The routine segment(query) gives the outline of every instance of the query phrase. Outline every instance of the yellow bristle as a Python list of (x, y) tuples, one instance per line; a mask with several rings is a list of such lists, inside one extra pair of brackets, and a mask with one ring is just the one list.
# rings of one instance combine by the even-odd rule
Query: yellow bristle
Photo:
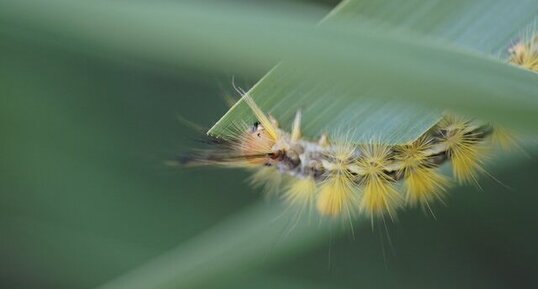
[[(242, 122), (238, 123), (232, 123), (226, 130), (227, 139), (233, 151), (233, 155), (257, 155), (270, 153), (275, 142), (268, 134), (265, 130), (252, 131), (252, 126)], [(252, 167), (258, 167), (260, 164), (259, 162), (246, 159), (238, 160), (238, 162), (242, 162)], [(261, 160), (262, 164), (265, 161)]]
[(411, 144), (402, 146), (398, 148), (398, 152), (396, 156), (396, 160), (401, 162), (404, 171), (416, 168), (424, 165), (428, 165), (429, 160), (426, 151), (431, 148), (431, 141), (426, 137), (422, 137), (416, 141)]
[(291, 136), (291, 140), (295, 142), (301, 139), (301, 113), (300, 109), (296, 114), (292, 127)]
[(392, 178), (385, 173), (385, 167), (389, 164), (390, 150), (386, 146), (374, 144), (363, 146), (362, 150), (363, 156), (358, 160), (357, 165), (363, 172), (362, 179), (360, 183), (363, 187), (363, 192), (360, 199), (359, 207), (362, 212), (371, 217), (387, 214), (393, 219), (396, 214), (396, 209), (402, 205), (403, 200), (400, 194), (394, 187)]
[(254, 173), (249, 179), (252, 186), (257, 187), (261, 187), (268, 196), (271, 196), (279, 193), (280, 187), (283, 180), (282, 175), (276, 168), (272, 167), (263, 167), (257, 169)]
[(318, 143), (321, 147), (325, 148), (331, 145), (330, 144), (330, 143), (326, 134), (324, 134), (326, 133), (322, 134), (318, 142)]
[(346, 174), (337, 174), (325, 182), (321, 187), (317, 200), (317, 209), (321, 214), (334, 217), (344, 215), (346, 217), (351, 217), (353, 210), (354, 204), (356, 201), (355, 193), (352, 180)]
[(347, 140), (346, 136), (343, 136), (344, 141), (335, 146), (335, 150), (332, 152), (332, 156), (335, 160), (334, 162), (326, 164), (326, 168), (331, 171), (331, 176), (322, 184), (317, 201), (317, 208), (320, 213), (324, 215), (334, 216), (343, 215), (346, 217), (351, 217), (356, 199), (356, 193), (354, 187), (354, 177), (348, 170), (349, 161), (353, 157), (354, 149), (353, 145)]
[(483, 166), (483, 160), (486, 154), (485, 151), (485, 147), (482, 146), (473, 141), (465, 140), (465, 138), (459, 138), (451, 147), (449, 153), (453, 168), (454, 177), (461, 183), (468, 183), (473, 182), (477, 184), (478, 180), (477, 176), (478, 172), (484, 171)]
[(308, 178), (293, 179), (288, 185), (285, 191), (284, 196), (285, 200), (292, 205), (309, 205), (313, 202), (315, 194), (317, 189), (315, 180), (311, 177), (306, 177)]
[(259, 122), (260, 122), (262, 126), (267, 132), (270, 137), (275, 141), (278, 137), (278, 130), (276, 126), (263, 112), (257, 105), (249, 94), (245, 94), (243, 98), (254, 114)]
[(503, 127), (499, 126), (495, 126), (491, 138), (492, 142), (499, 145), (502, 150), (506, 151), (510, 151), (514, 149), (519, 147), (518, 142), (517, 144), (516, 138), (511, 131)]
[(393, 185), (384, 177), (377, 175), (371, 175), (363, 184), (364, 186), (362, 195), (360, 200), (359, 207), (361, 211), (370, 217), (388, 215), (393, 219), (396, 215), (396, 209), (401, 206), (403, 201), (399, 192), (397, 192)]
[(439, 173), (434, 169), (430, 168), (420, 167), (412, 170), (407, 173), (404, 183), (406, 187), (406, 203), (412, 206), (419, 204), (423, 206), (429, 206), (430, 203), (436, 200), (442, 200), (445, 194), (445, 187), (447, 186), (448, 182), (447, 178)]
[(511, 47), (509, 51), (510, 53), (510, 57), (509, 61), (514, 64), (527, 69), (534, 71), (538, 71), (538, 36), (535, 36), (529, 40), (524, 40)]
[(406, 145), (399, 148), (396, 158), (402, 164), (401, 174), (403, 174), (406, 191), (406, 203), (412, 206), (419, 204), (428, 206), (429, 203), (437, 199), (441, 200), (444, 194), (444, 188), (448, 183), (447, 179), (433, 168), (429, 167), (431, 163), (426, 153), (431, 147), (431, 138), (423, 137), (409, 145)]
[(278, 129), (279, 127), (279, 123), (277, 119), (271, 115), (268, 115), (268, 118), (272, 124), (275, 129)]
[(446, 131), (443, 137), (445, 138), (443, 142), (447, 147), (447, 152), (452, 164), (454, 176), (459, 183), (469, 183), (473, 182), (478, 184), (478, 172), (484, 172), (483, 164), (487, 154), (487, 150), (482, 140), (469, 132), (471, 123), (460, 118), (452, 117), (446, 117), (441, 123), (441, 127), (445, 127)]

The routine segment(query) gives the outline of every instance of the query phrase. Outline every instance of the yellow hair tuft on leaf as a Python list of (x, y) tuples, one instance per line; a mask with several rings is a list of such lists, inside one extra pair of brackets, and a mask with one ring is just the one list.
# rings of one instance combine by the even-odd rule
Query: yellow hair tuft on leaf
[(320, 213), (324, 215), (336, 217), (336, 216), (340, 216), (344, 213), (348, 215), (345, 217), (351, 217), (356, 198), (352, 180), (346, 174), (337, 174), (322, 184), (317, 200), (317, 208)]
[(368, 217), (381, 216), (388, 214), (393, 219), (395, 218), (397, 209), (401, 206), (403, 200), (399, 193), (390, 182), (382, 176), (377, 175), (369, 177), (364, 183), (363, 191), (359, 205), (361, 212), (365, 213)]
[(444, 138), (443, 142), (447, 147), (447, 154), (452, 164), (454, 176), (459, 183), (473, 183), (478, 184), (478, 172), (485, 172), (483, 165), (487, 155), (487, 149), (481, 138), (471, 131), (471, 122), (454, 116), (449, 116), (444, 118), (440, 125)]
[(436, 171), (435, 169), (422, 167), (418, 167), (407, 173), (406, 178), (404, 183), (406, 187), (406, 203), (411, 206), (415, 206), (419, 204), (423, 206), (429, 207), (430, 203), (436, 200), (442, 200), (446, 192), (445, 188), (448, 184), (448, 179), (444, 176)]
[(259, 188), (263, 188), (264, 192), (269, 196), (278, 195), (281, 185), (283, 181), (283, 177), (281, 173), (277, 169), (273, 167), (263, 167), (256, 170), (254, 174), (249, 178), (251, 186)]
[(317, 200), (317, 209), (322, 215), (337, 216), (341, 215), (344, 213), (348, 215), (344, 217), (351, 217), (356, 200), (355, 184), (353, 175), (348, 170), (348, 165), (353, 156), (354, 148), (349, 141), (345, 141), (337, 145), (332, 153), (332, 156), (335, 160), (335, 162), (326, 167), (332, 172), (322, 185)]
[(491, 141), (495, 144), (498, 144), (502, 150), (507, 151), (511, 151), (515, 148), (519, 148), (519, 144), (517, 142), (516, 138), (511, 131), (501, 126), (495, 126), (491, 137)]
[(295, 179), (291, 181), (286, 188), (284, 193), (284, 197), (287, 202), (292, 205), (309, 205), (313, 203), (317, 188), (315, 180), (311, 177), (307, 177), (305, 178)]
[(301, 131), (301, 112), (300, 110), (296, 112), (296, 115), (292, 125), (291, 136), (291, 140), (295, 142), (299, 141), (300, 140), (302, 136)]
[(527, 40), (525, 39), (516, 44), (509, 49), (510, 55), (509, 62), (518, 66), (534, 71), (538, 71), (538, 36), (534, 36)]
[(378, 144), (363, 145), (363, 156), (357, 162), (357, 166), (362, 170), (363, 174), (360, 184), (364, 187), (359, 204), (360, 211), (369, 216), (369, 217), (380, 216), (387, 214), (393, 219), (396, 215), (396, 210), (402, 205), (403, 201), (402, 197), (393, 184), (393, 178), (386, 174), (385, 170), (387, 165), (389, 164), (390, 150), (388, 147)]
[(428, 206), (433, 201), (438, 200), (442, 200), (445, 192), (445, 187), (448, 183), (447, 178), (437, 172), (436, 168), (432, 167), (431, 162), (426, 152), (431, 148), (431, 139), (423, 136), (411, 144), (402, 146), (398, 149), (398, 153), (396, 159), (401, 162), (402, 168), (400, 173), (403, 174), (406, 191), (405, 199), (407, 204), (413, 206), (419, 204), (423, 206)]

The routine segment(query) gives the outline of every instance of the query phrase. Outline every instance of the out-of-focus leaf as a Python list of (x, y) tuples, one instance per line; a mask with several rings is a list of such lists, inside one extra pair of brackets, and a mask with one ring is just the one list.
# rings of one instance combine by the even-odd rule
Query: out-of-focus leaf
[[(390, 50), (378, 44), (370, 46), (367, 50), (352, 51), (345, 57), (339, 49), (326, 54), (339, 53), (357, 66), (359, 71), (348, 70), (349, 75), (356, 77), (356, 86), (347, 82), (340, 83), (333, 78), (311, 80), (291, 61), (280, 64), (255, 85), (248, 93), (260, 103), (264, 110), (283, 120), (285, 124), (290, 124), (296, 109), (303, 109), (305, 135), (316, 137), (325, 132), (345, 132), (345, 137), (359, 142), (380, 141), (387, 143), (404, 143), (415, 139), (435, 124), (441, 116), (444, 109), (453, 108), (457, 111), (467, 112), (474, 116), (486, 113), (489, 119), (498, 119), (514, 110), (509, 104), (514, 94), (510, 88), (518, 85), (505, 83), (507, 90), (498, 99), (492, 91), (490, 95), (473, 92), (473, 88), (488, 86), (492, 88), (501, 83), (493, 79), (484, 79), (481, 74), (487, 74), (492, 71), (479, 73), (474, 69), (481, 65), (468, 59), (460, 67), (446, 54), (430, 54), (425, 47), (407, 50), (396, 42), (388, 45)], [(396, 4), (392, 1), (346, 0), (326, 18), (322, 25), (327, 26), (336, 22), (363, 27), (365, 18), (370, 21), (370, 28), (377, 32), (382, 27), (389, 30), (394, 28), (403, 35), (409, 34), (409, 30), (449, 41), (448, 49), (459, 53), (461, 47), (488, 55), (501, 56), (515, 40), (535, 21), (538, 4), (534, 1), (519, 1), (517, 5), (500, 1), (493, 3), (489, 1), (427, 1), (419, 0), (407, 1)], [(253, 121), (248, 108), (241, 102), (227, 113), (208, 133), (225, 137), (230, 123), (246, 120)], [(421, 73), (415, 68), (417, 57), (419, 61), (428, 59), (428, 68)], [(393, 65), (401, 66), (390, 70), (396, 73), (379, 72), (378, 68)], [(506, 111), (500, 111), (486, 104), (492, 101), (505, 107)], [(536, 87), (528, 91), (533, 98), (532, 103), (538, 99), (538, 91)], [(362, 54), (369, 59), (355, 62), (355, 53)], [(421, 106), (415, 103), (436, 104), (439, 109)], [(536, 76), (530, 76), (527, 84), (538, 83)], [(429, 73), (443, 76), (439, 79), (429, 79)], [(538, 119), (532, 117), (524, 121), (529, 125)], [(379, 79), (366, 81), (368, 73)], [(404, 90), (384, 88), (404, 86)], [(416, 81), (407, 78), (416, 76)], [(507, 72), (513, 68), (505, 67)]]
[[(504, 64), (499, 60), (453, 46), (445, 42), (433, 41), (410, 31), (392, 28), (367, 19), (358, 19), (350, 22), (326, 21), (322, 26), (313, 26), (307, 12), (298, 16), (256, 11), (240, 7), (224, 7), (180, 3), (152, 5), (97, 1), (87, 2), (56, 0), (49, 1), (5, 0), (0, 7), (0, 18), (7, 30), (13, 26), (31, 31), (43, 30), (63, 40), (80, 45), (89, 44), (91, 48), (142, 56), (174, 63), (189, 63), (204, 67), (227, 67), (247, 70), (266, 67), (269, 63), (284, 59), (285, 73), (273, 77), (290, 79), (288, 85), (278, 80), (269, 82), (263, 97), (252, 92), (262, 107), (284, 120), (288, 120), (293, 111), (302, 106), (309, 106), (305, 110), (305, 120), (311, 124), (304, 129), (312, 137), (328, 127), (353, 127), (352, 136), (358, 141), (376, 138), (395, 143), (410, 141), (434, 123), (439, 113), (409, 107), (411, 101), (440, 109), (450, 109), (524, 129), (535, 131), (538, 83), (536, 74)], [(536, 4), (527, 0), (510, 6), (510, 15), (501, 14), (506, 5), (481, 2), (484, 9), (490, 9), (499, 13), (475, 14), (475, 9), (465, 10), (478, 5), (467, 6), (466, 1), (457, 0), (458, 5), (447, 5), (423, 15), (434, 14), (445, 21), (447, 28), (452, 21), (458, 27), (461, 13), (467, 27), (478, 26), (483, 29), (474, 29), (477, 41), (482, 39), (481, 33), (500, 30), (497, 26), (510, 25), (510, 31), (522, 30), (536, 14)], [(228, 114), (210, 132), (221, 136), (226, 126), (232, 121), (253, 119), (243, 105), (238, 105), (232, 114)], [(483, 26), (483, 17), (501, 19), (495, 22), (496, 26)], [(405, 102), (401, 109), (393, 108), (391, 101)], [(368, 103), (365, 97), (386, 99)], [(422, 9), (432, 4), (415, 2)], [(402, 114), (392, 119), (386, 118), (390, 114)], [(382, 111), (379, 115), (367, 116), (374, 111)], [(503, 42), (507, 41), (506, 33), (501, 33)], [(296, 79), (305, 80), (305, 84), (297, 84)], [(294, 85), (299, 85), (303, 88), (296, 92)], [(420, 15), (410, 14), (420, 21)], [(520, 19), (527, 19), (525, 26)], [(346, 9), (343, 4), (339, 11)]]
[(179, 246), (175, 249), (123, 276), (98, 288), (105, 289), (128, 288), (132, 289), (159, 288), (203, 288), (212, 284), (220, 284), (241, 272), (249, 271), (262, 265), (268, 265), (280, 259), (303, 252), (329, 237), (331, 229), (336, 232), (339, 227), (337, 223), (326, 220), (307, 218), (300, 216), (292, 210), (286, 210), (281, 206), (264, 204), (256, 206), (238, 214), (222, 223), (218, 226)]
[[(302, 64), (312, 69), (313, 76), (330, 72), (330, 79), (342, 80), (342, 95), (348, 90), (356, 94), (379, 93), (380, 97), (393, 98), (392, 92), (400, 92), (399, 96), (440, 107), (452, 108), (506, 122), (522, 128), (534, 126), (536, 76), (457, 48), (432, 42), (407, 31), (395, 36), (392, 28), (378, 27), (377, 23), (362, 20), (361, 26), (338, 23), (330, 23), (324, 27), (312, 28), (309, 17), (295, 19), (274, 14), (233, 8), (224, 12), (185, 4), (149, 7), (138, 3), (93, 1), (89, 2), (51, 0), (47, 1), (10, 0), (0, 2), (1, 32), (12, 37), (16, 33), (32, 31), (28, 34), (21, 33), (22, 37), (31, 38), (40, 33), (47, 34), (55, 45), (82, 48), (88, 52), (96, 50), (115, 58), (123, 54), (175, 64), (189, 63), (203, 67), (229, 67), (257, 71), (282, 58), (297, 65)], [(132, 273), (103, 286), (107, 288), (131, 288), (186, 287), (221, 281), (212, 278), (242, 274), (234, 269), (252, 267), (257, 264), (295, 255), (328, 236), (326, 224), (320, 226), (301, 223), (275, 247), (270, 239), (276, 236), (286, 236), (285, 232), (291, 225), (287, 215), (280, 216), (281, 208), (263, 207), (244, 213), (201, 236), (185, 246), (181, 245), (166, 255)], [(537, 11), (532, 2), (521, 2), (522, 6), (511, 4), (510, 17), (499, 17), (503, 21), (527, 19), (529, 15)], [(381, 15), (371, 17), (379, 19), (397, 19), (394, 24), (411, 21), (397, 13), (401, 6), (386, 2), (386, 9), (379, 9)], [(459, 10), (445, 11), (441, 9), (432, 20), (447, 18), (445, 27), (459, 26), (464, 28), (468, 23), (459, 23)], [(314, 124), (304, 129), (312, 135), (322, 129), (325, 123), (316, 124), (306, 110), (308, 123)], [(476, 17), (465, 17), (469, 23), (492, 23), (491, 14), (485, 13), (487, 19)], [(384, 90), (364, 91), (363, 83), (374, 86), (395, 85)], [(277, 114), (277, 110), (272, 111), (264, 99), (259, 99), (260, 105), (286, 120), (286, 113)], [(317, 89), (316, 85), (308, 85), (296, 91), (302, 93)], [(441, 2), (428, 2), (416, 10), (432, 7)], [(515, 21), (511, 27), (515, 32), (524, 26)], [(248, 120), (251, 116), (246, 112), (237, 119)], [(359, 79), (358, 85), (348, 85), (352, 78)], [(421, 129), (409, 129), (409, 137)], [(502, 8), (488, 3), (488, 8)], [(478, 5), (485, 5), (487, 1), (477, 1)], [(410, 13), (418, 22), (422, 18)], [(296, 109), (290, 105), (287, 109), (291, 112)], [(427, 30), (428, 25), (417, 25)], [(471, 7), (460, 4), (453, 7)]]

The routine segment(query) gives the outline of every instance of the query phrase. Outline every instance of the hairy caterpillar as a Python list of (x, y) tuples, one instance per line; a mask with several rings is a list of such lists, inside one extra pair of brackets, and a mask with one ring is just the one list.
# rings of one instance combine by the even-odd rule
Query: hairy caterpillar
[[(304, 138), (301, 132), (301, 112), (298, 111), (289, 132), (280, 128), (276, 119), (265, 114), (249, 95), (245, 94), (243, 98), (259, 121), (251, 125), (240, 124), (230, 129), (230, 138), (210, 140), (213, 147), (181, 159), (181, 163), (188, 165), (216, 165), (251, 169), (255, 171), (252, 180), (253, 184), (262, 186), (271, 191), (283, 190), (284, 199), (291, 204), (314, 205), (321, 215), (350, 217), (358, 212), (369, 217), (386, 216), (394, 218), (398, 209), (407, 206), (429, 207), (432, 202), (443, 199), (450, 181), (448, 177), (440, 173), (439, 168), (443, 163), (451, 162), (453, 178), (460, 183), (477, 183), (478, 174), (484, 171), (484, 162), (495, 139), (504, 147), (513, 141), (504, 130), (482, 122), (447, 114), (433, 127), (411, 143), (390, 146), (376, 141), (366, 144), (355, 144), (346, 139), (345, 134), (332, 137), (324, 134), (316, 140)], [(530, 42), (521, 42), (511, 48), (509, 62), (534, 71), (538, 71), (538, 38), (534, 37)]]
[(511, 63), (530, 70), (534, 71), (538, 71), (538, 35), (534, 35), (517, 43), (509, 49), (510, 56), (509, 61)]

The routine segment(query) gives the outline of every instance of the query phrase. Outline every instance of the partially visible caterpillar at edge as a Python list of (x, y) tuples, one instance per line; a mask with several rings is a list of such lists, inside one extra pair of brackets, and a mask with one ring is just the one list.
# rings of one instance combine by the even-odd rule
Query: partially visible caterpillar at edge
[(538, 71), (538, 35), (534, 35), (526, 39), (524, 39), (512, 46), (509, 50), (510, 55), (509, 62), (511, 63), (532, 71)]
[[(181, 159), (181, 163), (187, 165), (215, 165), (244, 168), (255, 170), (252, 180), (253, 184), (263, 186), (268, 190), (277, 192), (282, 190), (285, 201), (295, 205), (307, 205), (314, 204), (321, 215), (352, 217), (357, 211), (369, 217), (387, 216), (394, 218), (398, 209), (404, 206), (416, 206), (429, 207), (431, 202), (443, 199), (449, 182), (449, 178), (439, 172), (439, 167), (446, 162), (451, 162), (453, 177), (460, 183), (477, 182), (478, 174), (485, 171), (483, 166), (492, 142), (496, 140), (504, 147), (512, 141), (504, 129), (497, 129), (491, 125), (451, 115), (445, 115), (436, 125), (413, 142), (407, 144), (390, 146), (377, 142), (366, 144), (354, 144), (341, 135), (333, 141), (327, 135), (323, 135), (316, 141), (306, 140), (301, 133), (301, 112), (297, 112), (290, 133), (280, 128), (276, 120), (263, 112), (249, 95), (244, 95), (244, 99), (258, 120), (254, 125), (239, 124), (231, 129), (229, 139), (211, 139), (212, 148), (195, 153)], [(509, 62), (534, 71), (538, 71), (538, 37), (534, 37), (529, 43), (517, 43), (510, 50)]]

